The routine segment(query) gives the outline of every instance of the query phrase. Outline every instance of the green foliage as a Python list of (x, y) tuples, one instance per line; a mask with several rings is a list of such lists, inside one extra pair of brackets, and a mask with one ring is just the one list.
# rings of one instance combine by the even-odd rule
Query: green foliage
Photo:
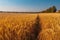
[(48, 9), (41, 12), (42, 13), (55, 13), (57, 10), (55, 6), (53, 6), (49, 8)]

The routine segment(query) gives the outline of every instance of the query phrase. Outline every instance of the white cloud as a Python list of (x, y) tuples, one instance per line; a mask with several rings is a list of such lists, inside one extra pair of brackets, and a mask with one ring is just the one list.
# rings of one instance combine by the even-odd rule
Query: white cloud
[(25, 7), (21, 6), (20, 7), (16, 6), (0, 6), (0, 11), (12, 11), (23, 12), (33, 12), (31, 11), (35, 12), (33, 11), (39, 11), (39, 9), (31, 7), (27, 8), (29, 7)]

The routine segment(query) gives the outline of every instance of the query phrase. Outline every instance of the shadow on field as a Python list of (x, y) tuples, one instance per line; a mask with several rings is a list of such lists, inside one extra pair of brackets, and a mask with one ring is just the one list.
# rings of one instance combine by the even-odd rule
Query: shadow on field
[(33, 40), (37, 40), (37, 38), (39, 34), (40, 30), (41, 32), (41, 27), (39, 15), (37, 15), (35, 22), (32, 26), (34, 27), (33, 30), (34, 28), (35, 39)]
[[(38, 14), (36, 18), (33, 22), (32, 20), (32, 23), (28, 22), (23, 22), (23, 24), (22, 25), (14, 26), (11, 24), (10, 23), (9, 27), (5, 25), (4, 24), (0, 25), (1, 26), (0, 29), (1, 27), (0, 34), (0, 40), (37, 40), (37, 38), (41, 30), (41, 27), (39, 15)], [(15, 24), (14, 23), (14, 25), (15, 25)], [(13, 26), (10, 26), (11, 25)]]

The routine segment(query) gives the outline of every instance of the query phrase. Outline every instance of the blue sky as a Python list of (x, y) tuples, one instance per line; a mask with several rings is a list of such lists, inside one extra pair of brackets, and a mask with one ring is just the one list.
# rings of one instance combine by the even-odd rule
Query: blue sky
[(60, 9), (60, 0), (0, 0), (0, 11), (14, 11), (23, 12), (27, 12), (25, 11), (29, 12), (33, 11), (31, 12), (35, 12), (38, 11), (36, 12), (44, 10), (54, 5), (55, 5), (58, 10)]

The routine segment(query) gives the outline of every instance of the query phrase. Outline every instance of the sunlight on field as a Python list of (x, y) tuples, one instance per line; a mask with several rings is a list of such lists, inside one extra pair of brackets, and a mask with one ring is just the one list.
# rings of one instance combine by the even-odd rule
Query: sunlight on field
[[(29, 14), (23, 13), (25, 14), (19, 13), (21, 14), (17, 13), (19, 14), (14, 13), (16, 14), (12, 13), (7, 13), (3, 14), (5, 13), (0, 13), (0, 40), (60, 40), (60, 14), (58, 13), (43, 13), (33, 14)], [(39, 30), (40, 29), (42, 30)], [(38, 33), (37, 34), (37, 32), (38, 32)]]
[[(26, 38), (26, 37), (28, 37), (27, 33), (28, 34), (30, 35), (29, 32), (32, 29), (32, 26), (31, 26), (34, 22), (36, 18), (36, 15), (33, 14), (0, 14), (0, 40), (30, 40)], [(25, 38), (23, 36), (25, 36)], [(24, 35), (27, 35), (27, 36)], [(21, 38), (22, 37), (22, 38)], [(29, 38), (30, 38), (30, 37)]]
[(48, 13), (50, 14), (39, 14), (40, 18), (41, 28), (42, 29), (38, 36), (38, 39), (41, 40), (60, 40), (60, 14), (58, 13), (52, 14)]

